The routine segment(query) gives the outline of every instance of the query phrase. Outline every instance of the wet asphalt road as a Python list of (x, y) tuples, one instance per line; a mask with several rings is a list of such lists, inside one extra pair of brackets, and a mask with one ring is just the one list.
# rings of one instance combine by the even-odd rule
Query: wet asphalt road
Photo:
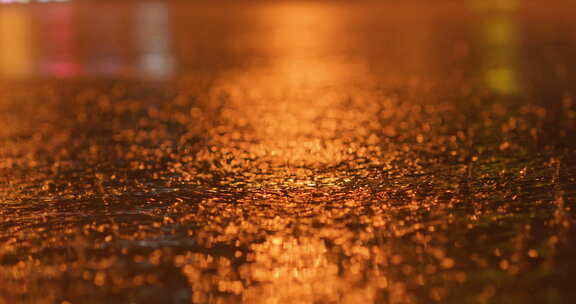
[(341, 2), (207, 3), (129, 1), (125, 2), (72, 1), (63, 3), (0, 4), (0, 303), (546, 303), (570, 303), (576, 300), (573, 279), (576, 273), (575, 203), (576, 195), (576, 41), (575, 4), (560, 1), (550, 4), (506, 0), (432, 4), (421, 1), (345, 4)]

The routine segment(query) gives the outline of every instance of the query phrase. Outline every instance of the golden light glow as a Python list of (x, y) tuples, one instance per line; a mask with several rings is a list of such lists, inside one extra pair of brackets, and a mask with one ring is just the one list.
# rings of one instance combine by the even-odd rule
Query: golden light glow
[(33, 60), (30, 13), (28, 9), (16, 7), (5, 8), (0, 10), (0, 76), (19, 78), (27, 77), (32, 72), (33, 66)]
[(509, 15), (486, 16), (483, 39), (485, 39), (486, 47), (486, 60), (487, 70), (485, 74), (487, 85), (497, 92), (507, 94), (513, 94), (518, 92), (519, 88), (519, 81), (517, 73), (518, 55), (517, 44), (518, 36), (515, 21), (513, 16)]
[[(480, 8), (469, 21), (469, 6), (458, 4), (437, 9), (429, 1), (303, 2), (241, 3), (230, 1), (206, 2), (81, 1), (0, 8), (0, 280), (0, 303), (151, 303), (362, 303), (412, 304), (423, 303), (499, 303), (511, 298), (520, 303), (553, 298), (570, 288), (558, 283), (559, 274), (553, 264), (575, 266), (567, 252), (574, 248), (574, 218), (569, 144), (576, 116), (572, 94), (566, 93), (561, 104), (549, 106), (531, 99), (494, 97), (522, 91), (519, 70), (532, 68), (519, 61), (523, 47), (512, 0), (491, 1), (495, 10)], [(547, 278), (552, 284), (535, 299), (526, 291)]]
[[(278, 86), (287, 85), (292, 86), (305, 85), (332, 85), (339, 84), (357, 74), (353, 66), (353, 62), (349, 62), (345, 65), (337, 58), (330, 59), (338, 54), (338, 49), (342, 47), (342, 42), (339, 38), (340, 29), (344, 26), (342, 13), (326, 5), (309, 3), (303, 4), (298, 3), (292, 4), (288, 3), (268, 8), (262, 13), (263, 22), (269, 26), (270, 30), (263, 38), (263, 42), (269, 50), (275, 53), (275, 58), (271, 67), (275, 74), (272, 78), (267, 77), (268, 86)], [(325, 60), (318, 60), (319, 56)]]
[(519, 36), (515, 17), (515, 13), (518, 7), (517, 1), (513, 0), (475, 1), (470, 2), (472, 8), (477, 12), (482, 15), (481, 22), (481, 27), (479, 37), (485, 61), (483, 69), (485, 84), (495, 92), (505, 94), (514, 94), (519, 92), (520, 88), (520, 81), (518, 73), (518, 42)]
[[(231, 102), (239, 102), (229, 114), (234, 117), (241, 113), (250, 120), (248, 124), (254, 126), (252, 137), (260, 143), (250, 147), (252, 153), (266, 159), (288, 170), (297, 166), (339, 162), (345, 157), (342, 153), (346, 151), (341, 142), (326, 141), (348, 125), (347, 119), (354, 119), (333, 112), (335, 105), (345, 99), (345, 95), (338, 94), (334, 88), (339, 86), (342, 91), (348, 91), (355, 82), (365, 80), (366, 70), (357, 58), (346, 59), (338, 57), (344, 42), (338, 35), (345, 26), (343, 12), (325, 4), (305, 3), (287, 3), (267, 6), (259, 10), (259, 22), (265, 30), (255, 37), (251, 42), (271, 57), (267, 64), (248, 68), (219, 80), (217, 89), (229, 93)], [(351, 111), (349, 116), (356, 116), (355, 112)]]
[(508, 12), (515, 11), (518, 7), (518, 0), (468, 0), (470, 7), (476, 11), (481, 12)]

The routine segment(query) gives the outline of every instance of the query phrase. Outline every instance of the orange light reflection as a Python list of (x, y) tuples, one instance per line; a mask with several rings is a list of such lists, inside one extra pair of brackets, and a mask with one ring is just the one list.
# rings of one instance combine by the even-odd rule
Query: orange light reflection
[(348, 126), (347, 119), (356, 119), (356, 113), (352, 110), (345, 115), (333, 111), (347, 97), (337, 92), (349, 92), (355, 81), (364, 81), (367, 75), (366, 68), (358, 58), (340, 58), (344, 42), (338, 35), (346, 25), (343, 11), (323, 4), (307, 3), (275, 4), (262, 8), (258, 15), (265, 30), (258, 35), (253, 43), (256, 47), (264, 49), (263, 53), (271, 54), (268, 64), (252, 67), (222, 79), (217, 85), (217, 89), (229, 94), (233, 109), (228, 113), (230, 121), (234, 121), (236, 116), (249, 118), (248, 125), (254, 126), (252, 135), (259, 145), (249, 145), (250, 152), (284, 170), (293, 170), (304, 165), (312, 167), (318, 164), (334, 164), (344, 160), (346, 152), (343, 141), (332, 141), (327, 139), (336, 138), (338, 132), (344, 132)]
[(14, 7), (0, 9), (0, 75), (13, 78), (23, 78), (28, 76), (32, 72), (33, 58), (33, 54), (31, 44), (31, 21), (29, 12), (26, 8)]

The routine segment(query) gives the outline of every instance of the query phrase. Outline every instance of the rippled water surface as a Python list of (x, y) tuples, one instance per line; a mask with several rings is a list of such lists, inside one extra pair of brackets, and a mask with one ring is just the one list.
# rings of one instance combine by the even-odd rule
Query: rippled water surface
[(576, 299), (573, 280), (576, 273), (575, 203), (576, 193), (576, 56), (576, 7), (569, 2), (477, 1), (457, 3), (397, 2), (226, 2), (72, 1), (60, 3), (0, 4), (0, 303), (550, 303), (570, 303)]

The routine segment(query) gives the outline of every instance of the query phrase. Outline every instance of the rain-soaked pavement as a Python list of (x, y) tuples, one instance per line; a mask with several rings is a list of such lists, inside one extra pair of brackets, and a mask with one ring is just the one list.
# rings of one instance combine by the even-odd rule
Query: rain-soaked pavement
[(576, 299), (576, 257), (575, 212), (576, 186), (576, 4), (566, 1), (434, 1), (354, 2), (225, 2), (73, 1), (61, 3), (0, 4), (0, 303), (573, 303)]

